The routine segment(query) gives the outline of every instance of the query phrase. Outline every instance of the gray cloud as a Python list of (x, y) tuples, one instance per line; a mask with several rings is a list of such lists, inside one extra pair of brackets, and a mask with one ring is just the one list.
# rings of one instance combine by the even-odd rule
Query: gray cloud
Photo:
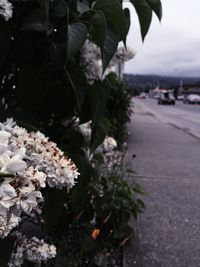
[[(200, 27), (195, 26), (200, 24), (200, 15), (199, 17), (200, 4), (200, 0), (192, 0), (192, 4), (187, 0), (162, 0), (164, 15), (161, 24), (154, 17), (149, 33), (143, 45), (140, 37), (139, 26), (134, 9), (131, 7), (132, 19), (132, 24), (128, 40), (128, 46), (135, 48), (137, 52), (136, 57), (125, 65), (125, 72), (130, 73), (157, 74), (179, 76), (185, 75), (190, 76), (200, 76)], [(130, 7), (129, 3), (128, 7)]]

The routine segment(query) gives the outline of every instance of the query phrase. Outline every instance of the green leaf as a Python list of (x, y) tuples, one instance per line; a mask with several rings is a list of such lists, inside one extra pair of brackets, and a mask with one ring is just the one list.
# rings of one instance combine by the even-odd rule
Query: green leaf
[(42, 11), (40, 8), (36, 8), (29, 13), (28, 13), (23, 22), (22, 29), (22, 31), (32, 31), (43, 32), (47, 31), (49, 26), (47, 21), (46, 20)]
[(92, 119), (92, 134), (90, 146), (92, 152), (99, 146), (104, 139), (107, 132), (110, 126), (110, 122), (106, 119), (104, 115), (106, 110), (106, 105), (108, 98), (108, 89), (105, 83), (99, 82), (95, 82), (93, 86), (90, 87), (88, 91), (88, 95), (90, 102), (91, 112), (93, 116)]
[(105, 117), (100, 117), (98, 120), (98, 121), (93, 128), (91, 139), (91, 152), (93, 153), (98, 146), (102, 143), (106, 136), (108, 132), (111, 125), (110, 124), (109, 120)]
[(48, 49), (50, 58), (51, 60), (52, 68), (55, 70), (63, 70), (64, 66), (66, 62), (67, 54), (66, 42), (60, 42), (56, 40), (52, 39), (49, 40), (49, 45)]
[(64, 117), (71, 116), (74, 114), (75, 99), (70, 85), (66, 85), (65, 78), (61, 75), (57, 78), (51, 74), (54, 73), (39, 67), (31, 66), (27, 64), (23, 67), (20, 68), (19, 79), (19, 83), (17, 87), (17, 91), (18, 103), (23, 110), (29, 112), (39, 119), (49, 119), (52, 113), (56, 114), (55, 115), (55, 120), (60, 119)]
[(48, 188), (45, 195), (44, 210), (45, 228), (47, 232), (49, 232), (56, 229), (54, 228), (59, 224), (62, 214), (63, 210), (63, 206), (66, 194), (66, 189), (61, 189), (63, 190)]
[(0, 252), (1, 250), (0, 257), (0, 266), (7, 266), (7, 264), (9, 260), (11, 254), (13, 250), (14, 244), (14, 238), (10, 236), (7, 237), (3, 239), (0, 239)]
[(85, 41), (87, 37), (88, 30), (84, 23), (76, 23), (70, 24), (68, 27), (68, 60), (66, 61), (70, 62), (68, 61), (73, 58), (75, 54), (79, 51)]
[(39, 2), (43, 16), (45, 21), (48, 26), (49, 23), (49, 4), (50, 0), (39, 0)]
[(67, 70), (66, 68), (65, 71), (66, 75), (68, 80), (71, 85), (74, 92), (79, 113), (81, 111), (85, 95), (87, 86), (88, 86), (86, 77), (85, 76), (85, 75), (81, 69), (77, 67), (72, 67), (72, 66)]
[[(65, 130), (65, 134), (63, 138), (62, 139), (66, 144), (67, 142), (67, 146), (66, 150), (68, 154), (76, 154), (80, 155), (82, 147), (83, 147), (84, 142), (84, 138), (82, 134), (77, 130), (73, 128), (72, 128)], [(59, 135), (58, 139), (59, 138), (58, 140), (62, 138)]]
[(11, 46), (11, 37), (9, 31), (8, 25), (6, 21), (0, 16), (0, 37), (1, 35), (0, 42), (0, 69), (2, 68), (9, 53)]
[(75, 214), (79, 213), (87, 208), (88, 208), (88, 204), (90, 200), (89, 197), (89, 192), (88, 188), (91, 181), (92, 169), (92, 168), (88, 160), (84, 157), (80, 156), (77, 156), (73, 158), (73, 160), (77, 167), (80, 174), (80, 176), (78, 178), (77, 183), (71, 191), (70, 196), (72, 203), (72, 209)]
[(126, 20), (126, 36), (128, 34), (131, 22), (130, 14), (130, 10), (127, 8), (125, 8), (124, 11), (125, 16)]
[(88, 10), (89, 10), (89, 6), (87, 1), (83, 0), (84, 1), (77, 1), (77, 7), (78, 11), (82, 13)]
[(155, 13), (157, 16), (160, 21), (162, 17), (162, 5), (160, 0), (145, 0), (147, 1), (149, 5)]
[(44, 97), (41, 96), (36, 88), (38, 87), (38, 81), (41, 71), (41, 69), (26, 65), (27, 66), (21, 67), (19, 74), (19, 82), (17, 88), (17, 94), (18, 102), (21, 108), (26, 111), (33, 112), (40, 110), (43, 105), (44, 102), (42, 100)]
[(88, 98), (90, 102), (91, 114), (93, 115), (92, 120), (92, 127), (94, 127), (96, 123), (98, 123), (99, 118), (104, 116), (105, 112), (106, 104), (108, 97), (108, 90), (105, 84), (100, 81), (97, 81), (89, 88), (88, 93)]
[(94, 5), (93, 8), (95, 10), (101, 10), (104, 14), (107, 20), (108, 21), (116, 28), (120, 36), (120, 39), (124, 41), (125, 44), (126, 36), (126, 21), (125, 16), (123, 11), (122, 6), (119, 1), (120, 0), (97, 0)]
[(101, 11), (96, 11), (94, 14), (94, 15), (91, 20), (92, 28), (91, 34), (95, 43), (96, 43), (102, 50), (104, 45), (106, 34), (107, 25), (105, 16), (103, 12)]
[(135, 8), (139, 19), (141, 32), (142, 37), (143, 41), (149, 29), (152, 19), (152, 9), (149, 4), (148, 4), (146, 0), (130, 0), (130, 1), (134, 6)]
[(52, 4), (53, 4), (53, 15), (60, 18), (64, 17), (68, 15), (68, 9), (69, 9), (67, 4), (66, 1), (62, 0), (54, 0)]
[(101, 51), (102, 57), (103, 73), (104, 72), (108, 65), (110, 61), (114, 55), (116, 51), (118, 46), (119, 40), (120, 39), (118, 33), (112, 25), (108, 25), (106, 32), (106, 37), (104, 45), (104, 47)]

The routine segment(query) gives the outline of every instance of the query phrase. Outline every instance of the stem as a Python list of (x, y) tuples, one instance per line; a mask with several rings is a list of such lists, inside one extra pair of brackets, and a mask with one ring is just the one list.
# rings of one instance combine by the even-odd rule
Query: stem
[(7, 178), (13, 178), (15, 175), (14, 174), (4, 173), (0, 173), (0, 179)]

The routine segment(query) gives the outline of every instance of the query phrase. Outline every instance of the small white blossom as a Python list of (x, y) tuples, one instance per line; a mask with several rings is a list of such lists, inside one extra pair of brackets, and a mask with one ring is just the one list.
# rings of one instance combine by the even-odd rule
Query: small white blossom
[(27, 260), (34, 263), (41, 264), (41, 263), (53, 258), (56, 256), (56, 248), (54, 245), (50, 245), (46, 243), (43, 239), (41, 240), (35, 237), (29, 238), (20, 234), (21, 233), (16, 233), (17, 240), (16, 241), (16, 245), (12, 254), (11, 255), (8, 265), (8, 267), (19, 267), (23, 265), (24, 260)]
[[(93, 83), (96, 80), (101, 80), (102, 78), (102, 66), (100, 48), (96, 45), (88, 40), (87, 39), (81, 50), (81, 60), (80, 64), (83, 69), (86, 76), (89, 82), (89, 83)], [(115, 53), (113, 57), (110, 62), (106, 72), (108, 74), (116, 64), (127, 62), (135, 56), (135, 51), (134, 51), (128, 47), (126, 50), (124, 47), (119, 47)]]
[(1, 155), (0, 156), (0, 168), (1, 166), (0, 172), (14, 174), (21, 172), (22, 172), (26, 169), (27, 165), (25, 161), (21, 160), (25, 157), (25, 149), (23, 148), (16, 150), (12, 157), (9, 156), (9, 154), (12, 154), (8, 150)]
[(6, 216), (7, 217), (0, 216), (0, 237), (3, 238), (7, 236), (13, 228), (15, 228), (19, 223), (21, 219), (17, 216), (11, 213)]
[(6, 21), (10, 19), (12, 16), (13, 11), (12, 10), (13, 8), (11, 3), (8, 2), (10, 1), (4, 0), (0, 0), (0, 15), (2, 15)]
[(100, 59), (101, 58), (100, 53), (100, 49), (93, 43), (87, 40), (86, 41), (81, 50), (81, 67), (82, 67), (87, 78), (90, 83), (91, 83), (96, 80), (100, 80), (102, 75), (102, 69)]
[(27, 213), (30, 213), (34, 207), (35, 208), (38, 204), (38, 200), (41, 199), (42, 199), (42, 195), (40, 191), (35, 191), (35, 187), (34, 189), (32, 184), (31, 188), (30, 186), (22, 187), (19, 190), (18, 199), (16, 203), (16, 206), (17, 208), (22, 210)]
[(104, 152), (109, 152), (115, 149), (116, 147), (117, 149), (117, 143), (115, 139), (111, 137), (107, 136), (104, 140), (102, 146)]
[(80, 124), (78, 127), (79, 130), (83, 135), (85, 139), (87, 145), (89, 145), (91, 138), (92, 131), (91, 128), (91, 121), (88, 122), (83, 124)]
[(123, 63), (128, 61), (132, 59), (133, 57), (134, 59), (135, 54), (134, 50), (133, 50), (128, 47), (127, 48), (126, 50), (124, 47), (119, 47), (113, 57), (109, 65), (109, 66), (113, 66), (119, 63)]
[[(112, 137), (107, 136), (104, 140), (102, 144), (97, 148), (96, 153), (100, 153), (102, 154), (104, 166), (106, 166), (106, 168), (102, 168), (101, 171), (102, 174), (104, 174), (110, 171), (114, 166), (118, 166), (121, 164), (122, 156), (122, 152), (118, 151), (117, 148), (117, 144), (116, 140)], [(95, 159), (93, 158), (91, 158), (93, 164), (95, 164)]]
[(17, 194), (15, 190), (10, 184), (6, 183), (5, 183), (0, 186), (0, 207), (3, 207), (7, 209), (11, 207), (15, 204), (15, 200), (17, 196)]

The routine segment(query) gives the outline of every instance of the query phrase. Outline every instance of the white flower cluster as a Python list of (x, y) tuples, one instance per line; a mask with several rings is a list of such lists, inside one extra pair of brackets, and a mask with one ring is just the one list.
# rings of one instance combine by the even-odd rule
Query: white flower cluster
[(115, 139), (111, 137), (107, 136), (104, 140), (104, 141), (97, 149), (97, 153), (102, 153), (103, 157), (103, 160), (105, 168), (102, 168), (101, 170), (101, 174), (103, 175), (105, 173), (109, 172), (115, 166), (121, 163), (121, 158), (122, 154), (120, 151), (116, 150), (117, 146), (117, 143)]
[(28, 133), (24, 128), (20, 128), (12, 119), (8, 119), (5, 123), (0, 123), (0, 238), (7, 236), (12, 229), (17, 226), (20, 220), (20, 216), (22, 212), (29, 213), (35, 208), (42, 199), (42, 195), (40, 189), (45, 187), (46, 183), (51, 187), (55, 187), (60, 189), (65, 187), (69, 189), (75, 184), (75, 180), (79, 174), (75, 165), (69, 158), (67, 158), (61, 150), (57, 148), (56, 144), (50, 141), (41, 132), (32, 132)]
[(92, 122), (90, 121), (79, 125), (78, 128), (80, 132), (81, 132), (84, 137), (86, 145), (88, 146), (90, 142), (91, 138), (92, 131), (91, 128), (91, 124)]
[(46, 243), (43, 239), (39, 240), (37, 237), (28, 238), (20, 233), (16, 233), (17, 240), (16, 241), (15, 247), (13, 252), (11, 255), (8, 265), (8, 267), (18, 267), (22, 266), (23, 262), (27, 260), (31, 262), (39, 264), (55, 257), (56, 255), (56, 248), (54, 245), (50, 245)]
[(117, 148), (117, 144), (116, 140), (112, 137), (106, 136), (106, 137), (103, 142), (102, 147), (104, 152), (108, 152), (112, 151)]
[(123, 63), (128, 61), (132, 59), (135, 55), (135, 53), (132, 49), (131, 50), (128, 46), (126, 50), (124, 47), (119, 47), (116, 52), (114, 56), (109, 65), (109, 66), (113, 66), (119, 63)]
[[(91, 83), (96, 80), (100, 80), (102, 77), (102, 66), (100, 48), (93, 43), (88, 40), (87, 39), (81, 50), (81, 67), (83, 67), (84, 71), (89, 82)], [(116, 64), (121, 63), (127, 62), (135, 56), (135, 52), (131, 49), (129, 47), (126, 49), (123, 47), (119, 47), (115, 53), (111, 61), (110, 62), (106, 72), (108, 74)]]
[(13, 11), (12, 10), (13, 8), (11, 2), (10, 4), (8, 0), (0, 0), (0, 15), (3, 16), (6, 21), (8, 21), (12, 16)]
[(81, 50), (81, 67), (83, 67), (84, 72), (89, 82), (92, 82), (96, 80), (101, 80), (102, 70), (100, 59), (100, 49), (93, 43), (88, 40), (86, 40)]

